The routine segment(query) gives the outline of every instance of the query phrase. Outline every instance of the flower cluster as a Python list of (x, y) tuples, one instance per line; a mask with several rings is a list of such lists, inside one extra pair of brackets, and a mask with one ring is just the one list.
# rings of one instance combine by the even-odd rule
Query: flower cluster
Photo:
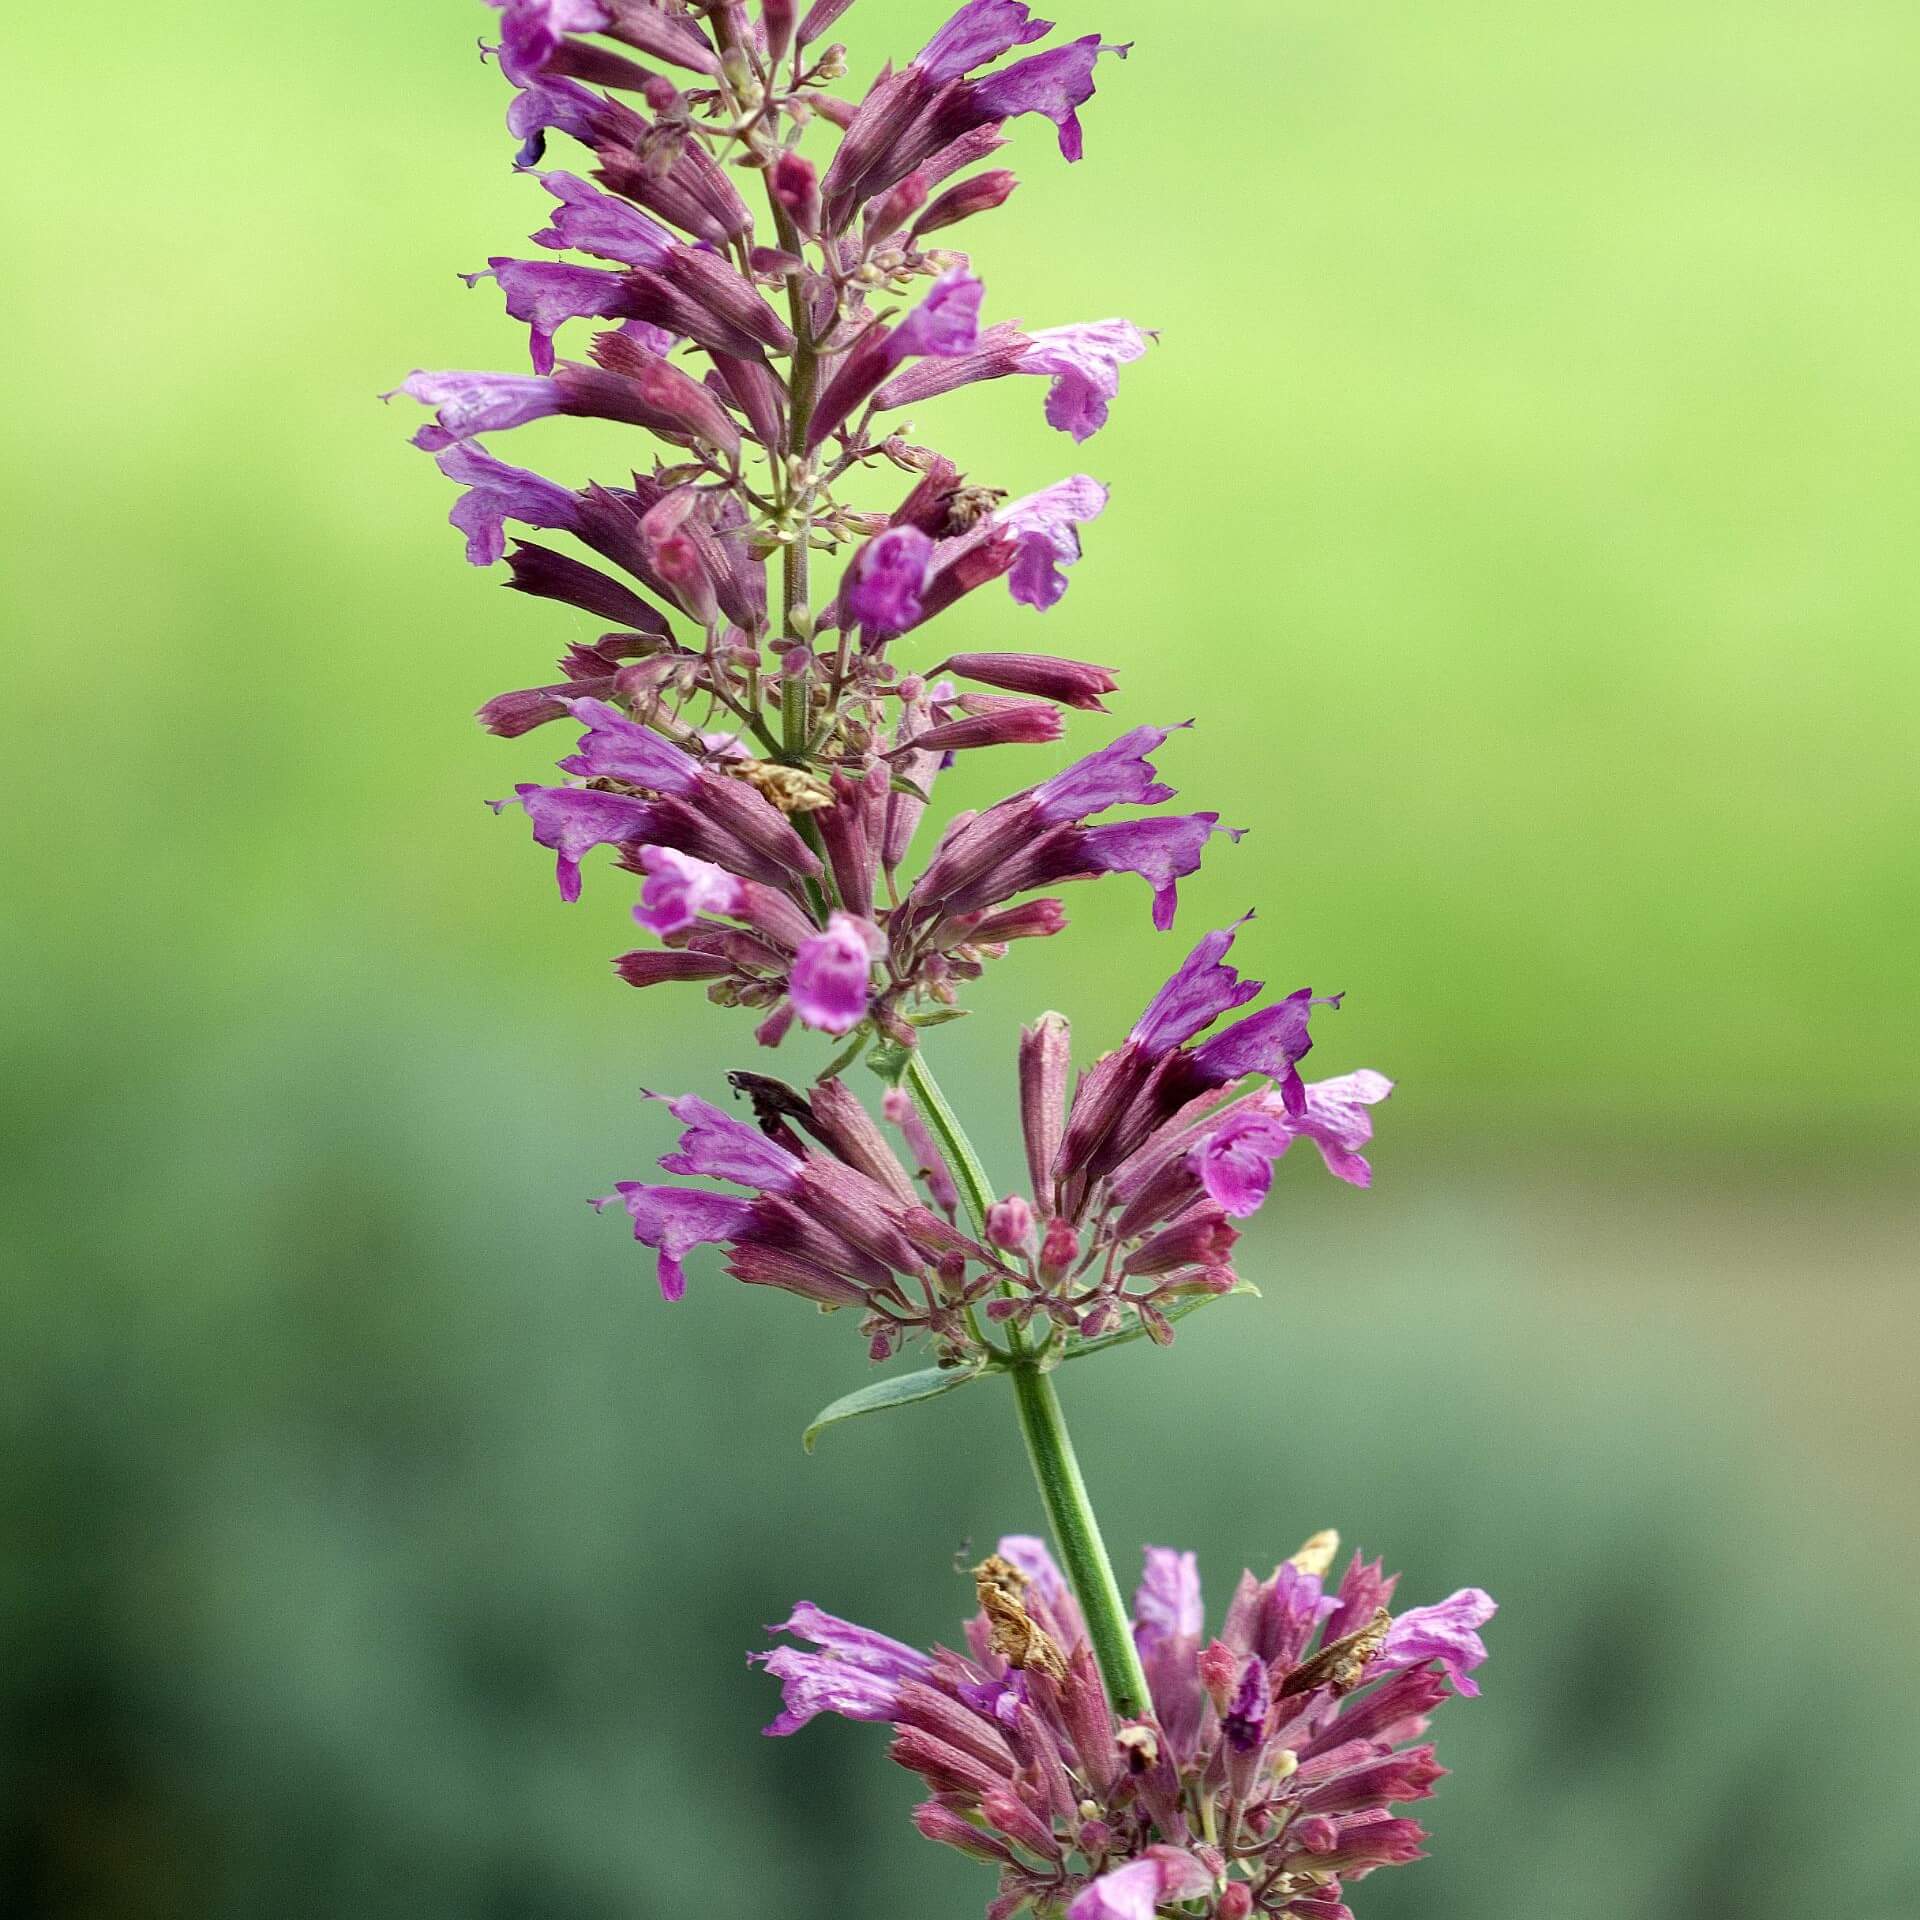
[[(961, 751), (1058, 740), (1067, 710), (1098, 709), (1115, 680), (1105, 667), (1024, 652), (927, 655), (920, 631), (963, 596), (998, 578), (1028, 608), (1053, 606), (1107, 491), (1081, 475), (1012, 501), (892, 429), (899, 411), (969, 384), (1025, 373), (1047, 380), (1046, 417), (1079, 442), (1104, 424), (1122, 366), (1145, 353), (1148, 335), (1123, 319), (1027, 330), (981, 319), (986, 291), (965, 257), (930, 243), (1011, 195), (1012, 172), (981, 168), (1022, 113), (1051, 118), (1071, 160), (1103, 46), (1097, 34), (995, 65), (1051, 31), (1017, 0), (970, 0), (916, 56), (851, 105), (828, 90), (845, 71), (844, 49), (817, 44), (844, 7), (689, 8), (643, 0), (497, 0), (519, 165), (553, 201), (533, 243), (558, 258), (495, 256), (480, 273), (529, 330), (532, 372), (415, 372), (399, 389), (433, 413), (414, 439), (463, 490), (452, 516), (476, 565), (507, 559), (514, 589), (589, 613), (612, 629), (566, 650), (555, 682), (503, 693), (482, 708), (482, 723), (507, 738), (569, 716), (588, 728), (563, 784), (522, 784), (516, 798), (575, 898), (582, 854), (603, 844), (645, 882), (635, 916), (664, 943), (617, 962), (628, 982), (702, 981), (715, 1001), (757, 1009), (763, 1042), (776, 1043), (792, 1023), (911, 1039), (911, 1010), (943, 1000), (1010, 941), (1060, 930), (1058, 900), (1012, 901), (1039, 888), (1119, 870), (1148, 877), (1160, 926), (1218, 821), (1210, 814), (1094, 822), (1116, 804), (1166, 799), (1144, 756), (1165, 734), (1148, 728), (952, 831), (904, 898), (896, 883), (938, 775)], [(575, 488), (499, 460), (486, 439), (562, 414), (638, 426), (665, 446), (649, 471)], [(889, 510), (861, 509), (844, 496), (861, 475), (898, 468), (913, 482)], [(814, 606), (807, 564), (817, 550), (845, 558), (837, 591)], [(772, 231), (764, 234), (734, 182), (741, 167), (763, 174)], [(592, 559), (522, 539), (507, 553), (507, 523), (570, 535)], [(586, 149), (586, 172), (544, 167), (552, 135)], [(582, 359), (559, 359), (558, 337), (574, 322), (595, 325)], [(800, 150), (821, 128), (839, 137), (823, 167)], [(777, 612), (765, 573), (777, 555), (783, 572)]]
[[(752, 1099), (759, 1130), (689, 1095), (668, 1107), (688, 1128), (663, 1169), (758, 1190), (755, 1202), (700, 1187), (619, 1184), (637, 1239), (658, 1250), (663, 1295), (683, 1295), (682, 1255), (696, 1244), (725, 1245), (735, 1278), (788, 1288), (827, 1309), (859, 1305), (872, 1358), (888, 1359), (907, 1337), (924, 1332), (945, 1366), (991, 1360), (976, 1314), (1053, 1343), (1053, 1352), (1119, 1333), (1128, 1315), (1155, 1341), (1171, 1343), (1173, 1314), (1241, 1285), (1231, 1265), (1236, 1226), (1266, 1199), (1274, 1164), (1298, 1138), (1311, 1139), (1334, 1175), (1359, 1187), (1369, 1183), (1370, 1107), (1391, 1092), (1391, 1081), (1368, 1070), (1307, 1086), (1299, 1077), (1313, 995), (1305, 988), (1200, 1040), (1198, 1034), (1262, 990), (1223, 962), (1238, 927), (1206, 935), (1149, 1005), (1124, 1042), (1087, 1072), (1066, 1101), (1070, 1040), (1066, 1019), (1050, 1012), (1021, 1036), (1018, 1089), (1033, 1197), (1007, 1196), (985, 1212), (983, 1240), (958, 1233), (959, 1192), (941, 1151), (903, 1091), (890, 1090), (883, 1113), (901, 1132), (937, 1217), (856, 1097), (833, 1075), (806, 1094), (762, 1075), (735, 1074), (735, 1088)], [(682, 913), (702, 883), (683, 854), (654, 864), (641, 912)], [(728, 911), (761, 936), (792, 904), (769, 904), (763, 888), (721, 877)], [(830, 991), (832, 968), (806, 979), (795, 962), (796, 993)], [(864, 990), (864, 946), (845, 971), (849, 992)], [(840, 1201), (825, 1200), (829, 1170)]]
[(1101, 1686), (1080, 1608), (1042, 1541), (1010, 1537), (974, 1572), (981, 1608), (965, 1625), (966, 1651), (920, 1651), (803, 1602), (777, 1630), (801, 1641), (755, 1657), (783, 1684), (783, 1710), (765, 1731), (788, 1735), (822, 1712), (893, 1726), (892, 1757), (931, 1790), (913, 1816), (921, 1833), (1000, 1869), (990, 1920), (1027, 1910), (1079, 1920), (1149, 1920), (1168, 1907), (1234, 1920), (1257, 1914), (1351, 1920), (1342, 1885), (1420, 1856), (1424, 1829), (1392, 1808), (1428, 1797), (1443, 1772), (1423, 1735), (1448, 1690), (1472, 1697), (1494, 1602), (1476, 1588), (1394, 1615), (1389, 1610), (1397, 1579), (1356, 1555), (1332, 1592), (1324, 1585), (1339, 1539), (1319, 1534), (1264, 1581), (1243, 1574), (1217, 1638), (1207, 1639), (1194, 1554), (1149, 1547), (1130, 1627), (1152, 1693), (1151, 1713), (1116, 1719)]
[[(966, 1653), (918, 1651), (803, 1605), (784, 1629), (806, 1643), (760, 1656), (786, 1688), (779, 1733), (824, 1710), (895, 1726), (894, 1757), (929, 1784), (919, 1830), (1000, 1870), (992, 1914), (1143, 1920), (1169, 1911), (1347, 1920), (1343, 1886), (1418, 1852), (1422, 1830), (1390, 1809), (1426, 1795), (1439, 1772), (1420, 1736), (1447, 1686), (1469, 1695), (1492, 1602), (1476, 1590), (1393, 1617), (1381, 1567), (1356, 1560), (1330, 1594), (1331, 1535), (1238, 1592), (1218, 1638), (1205, 1642), (1193, 1556), (1155, 1549), (1128, 1622), (1051, 1382), (1060, 1362), (1142, 1335), (1166, 1345), (1181, 1314), (1238, 1289), (1234, 1244), (1294, 1141), (1309, 1139), (1336, 1178), (1365, 1187), (1378, 1072), (1305, 1082), (1314, 1012), (1341, 1000), (1304, 988), (1269, 1002), (1227, 960), (1243, 922), (1204, 935), (1119, 1043), (1074, 1077), (1067, 1020), (1045, 1013), (1020, 1036), (1017, 1079), (1028, 1188), (999, 1195), (932, 1077), (921, 1042), (1012, 943), (1062, 932), (1066, 884), (1128, 873), (1145, 881), (1160, 932), (1216, 836), (1241, 837), (1213, 811), (1174, 812), (1158, 763), (1179, 728), (1141, 724), (935, 832), (925, 816), (958, 755), (1060, 742), (1073, 713), (1105, 714), (1111, 669), (1030, 649), (953, 650), (928, 639), (937, 618), (994, 581), (1030, 613), (1058, 604), (1108, 490), (1082, 473), (1013, 497), (913, 437), (906, 411), (986, 380), (1040, 379), (1046, 422), (1078, 444), (1098, 432), (1151, 335), (1125, 318), (1028, 328), (996, 312), (955, 231), (1006, 204), (1018, 181), (992, 161), (1021, 115), (1050, 121), (1070, 162), (1109, 46), (1094, 32), (1055, 42), (1025, 0), (966, 0), (918, 52), (849, 99), (845, 48), (827, 39), (850, 0), (493, 0), (516, 165), (542, 199), (530, 255), (496, 255), (474, 274), (528, 331), (528, 371), (415, 371), (397, 390), (430, 413), (413, 438), (459, 491), (450, 516), (475, 566), (507, 565), (507, 587), (591, 618), (546, 682), (498, 693), (478, 718), (508, 741), (554, 725), (574, 740), (554, 772), (491, 804), (523, 818), (573, 902), (588, 859), (628, 877), (645, 943), (614, 961), (631, 986), (695, 982), (777, 1047), (797, 1025), (838, 1039), (840, 1054), (806, 1090), (752, 1071), (729, 1075), (743, 1115), (691, 1094), (664, 1100), (682, 1133), (659, 1182), (623, 1181), (596, 1206), (623, 1208), (674, 1301), (695, 1248), (717, 1247), (734, 1278), (855, 1314), (873, 1361), (921, 1341), (937, 1364), (843, 1395), (811, 1429), (993, 1377), (1010, 1383), (1072, 1591), (1038, 1540), (1011, 1538), (981, 1568)], [(500, 459), (493, 438), (559, 416), (639, 429), (651, 454), (577, 485)], [(876, 1120), (840, 1076), (863, 1053), (886, 1086)]]

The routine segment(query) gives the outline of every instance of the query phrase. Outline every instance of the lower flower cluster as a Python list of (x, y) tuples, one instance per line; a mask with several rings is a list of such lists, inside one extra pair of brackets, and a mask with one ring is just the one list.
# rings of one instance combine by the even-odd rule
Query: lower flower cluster
[(1216, 1639), (1206, 1639), (1195, 1555), (1149, 1547), (1131, 1627), (1153, 1702), (1139, 1719), (1111, 1712), (1079, 1606), (1042, 1541), (1010, 1536), (973, 1572), (981, 1608), (965, 1625), (966, 1651), (921, 1651), (803, 1603), (778, 1630), (804, 1642), (752, 1656), (783, 1684), (783, 1710), (765, 1731), (788, 1735), (822, 1712), (893, 1726), (892, 1757), (931, 1789), (913, 1816), (921, 1833), (1000, 1869), (988, 1920), (1030, 1911), (1043, 1920), (1150, 1920), (1167, 1908), (1235, 1920), (1258, 1914), (1351, 1920), (1342, 1886), (1377, 1869), (1420, 1858), (1424, 1829), (1392, 1808), (1428, 1797), (1443, 1771), (1424, 1739), (1432, 1713), (1450, 1692), (1478, 1694), (1472, 1672), (1487, 1656), (1479, 1633), (1496, 1604), (1477, 1588), (1395, 1615), (1389, 1610), (1397, 1579), (1356, 1554), (1334, 1591), (1325, 1589), (1339, 1537), (1321, 1533), (1264, 1581), (1244, 1574)]

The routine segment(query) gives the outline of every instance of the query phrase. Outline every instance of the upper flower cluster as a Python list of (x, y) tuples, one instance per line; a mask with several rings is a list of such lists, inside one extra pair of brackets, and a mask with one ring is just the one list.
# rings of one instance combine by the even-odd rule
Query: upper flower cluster
[(1420, 1856), (1423, 1828), (1391, 1809), (1427, 1797), (1443, 1772), (1423, 1735), (1448, 1690), (1473, 1697), (1494, 1601), (1476, 1588), (1395, 1615), (1388, 1609), (1398, 1579), (1356, 1555), (1334, 1590), (1325, 1587), (1339, 1538), (1319, 1534), (1265, 1580), (1243, 1574), (1217, 1638), (1207, 1639), (1195, 1555), (1149, 1547), (1131, 1628), (1153, 1700), (1150, 1715), (1116, 1720), (1103, 1692), (1081, 1611), (1042, 1541), (1012, 1536), (974, 1572), (981, 1608), (965, 1625), (966, 1651), (921, 1651), (802, 1603), (778, 1630), (800, 1640), (757, 1657), (783, 1685), (783, 1709), (766, 1732), (788, 1735), (822, 1712), (893, 1725), (892, 1757), (932, 1790), (913, 1815), (920, 1832), (1000, 1869), (990, 1920), (1028, 1910), (1072, 1920), (1148, 1920), (1168, 1909), (1236, 1920), (1255, 1914), (1350, 1920), (1342, 1884)]
[[(550, 200), (529, 257), (501, 254), (479, 272), (529, 330), (531, 371), (416, 371), (400, 389), (433, 413), (414, 439), (463, 490), (451, 514), (476, 565), (507, 559), (514, 589), (589, 613), (610, 629), (565, 651), (556, 681), (499, 695), (480, 717), (508, 738), (569, 715), (589, 728), (562, 784), (521, 786), (518, 797), (573, 898), (583, 851), (604, 844), (645, 881), (637, 917), (667, 945), (619, 962), (633, 984), (699, 979), (717, 1000), (760, 1008), (768, 1042), (795, 1017), (836, 1034), (862, 1023), (910, 1042), (905, 1016), (1015, 938), (1058, 931), (1057, 902), (997, 912), (1018, 891), (1127, 867), (1150, 877), (1162, 925), (1215, 817), (1089, 825), (1109, 805), (1165, 792), (1121, 774), (1164, 736), (1141, 729), (1111, 751), (1112, 778), (1044, 782), (1002, 805), (903, 902), (894, 885), (939, 772), (964, 750), (1057, 740), (1068, 709), (1098, 709), (1114, 678), (1104, 667), (1029, 653), (932, 653), (920, 630), (962, 597), (999, 578), (1027, 608), (1054, 605), (1107, 491), (1082, 474), (1013, 501), (898, 433), (901, 410), (976, 382), (1026, 373), (1046, 381), (1046, 418), (1078, 442), (1104, 424), (1122, 366), (1145, 352), (1148, 336), (1123, 319), (1036, 329), (985, 317), (985, 289), (966, 257), (933, 242), (1007, 201), (1016, 177), (986, 163), (1018, 115), (1045, 115), (1073, 160), (1104, 45), (1097, 34), (1023, 54), (1052, 31), (1019, 0), (968, 0), (919, 52), (854, 101), (836, 94), (846, 50), (821, 41), (847, 3), (693, 6), (675, 0), (496, 0), (518, 165)], [(661, 450), (615, 481), (574, 487), (499, 459), (489, 439), (560, 414), (642, 428)], [(892, 506), (866, 507), (847, 496), (862, 476), (893, 468), (912, 476)], [(508, 524), (569, 535), (590, 558), (524, 539), (507, 552)], [(845, 560), (834, 592), (812, 592), (809, 561), (819, 551)], [(759, 217), (739, 189), (755, 170), (766, 192)], [(568, 166), (547, 164), (556, 136), (583, 150)], [(563, 359), (562, 336), (584, 322), (584, 354)], [(1019, 832), (1046, 842), (1022, 865)]]

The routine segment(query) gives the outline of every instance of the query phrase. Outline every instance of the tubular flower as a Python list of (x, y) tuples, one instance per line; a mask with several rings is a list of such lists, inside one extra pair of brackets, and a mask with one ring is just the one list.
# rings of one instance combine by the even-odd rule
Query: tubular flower
[(1396, 1618), (1388, 1609), (1397, 1579), (1356, 1555), (1336, 1587), (1325, 1584), (1339, 1538), (1325, 1532), (1263, 1580), (1244, 1573), (1216, 1639), (1207, 1640), (1195, 1557), (1149, 1547), (1131, 1627), (1151, 1689), (1151, 1710), (1137, 1721), (1115, 1720), (1101, 1687), (1082, 1616), (1043, 1542), (1010, 1536), (973, 1572), (982, 1607), (964, 1626), (964, 1651), (919, 1652), (804, 1603), (776, 1630), (808, 1643), (752, 1656), (782, 1684), (783, 1709), (765, 1731), (786, 1736), (822, 1712), (893, 1727), (892, 1758), (932, 1792), (913, 1816), (919, 1831), (999, 1869), (995, 1915), (1025, 1908), (1074, 1920), (1145, 1920), (1194, 1900), (1211, 1913), (1349, 1920), (1343, 1883), (1420, 1856), (1425, 1830), (1393, 1808), (1428, 1798), (1444, 1772), (1424, 1735), (1448, 1692), (1478, 1693), (1470, 1674), (1487, 1656), (1476, 1631), (1496, 1610), (1490, 1597), (1473, 1588)]
[(658, 1161), (666, 1173), (751, 1188), (751, 1198), (704, 1187), (622, 1181), (594, 1206), (625, 1208), (636, 1240), (656, 1250), (662, 1298), (678, 1302), (686, 1289), (685, 1258), (698, 1246), (723, 1248), (728, 1273), (747, 1284), (782, 1288), (827, 1309), (857, 1308), (871, 1358), (884, 1360), (909, 1338), (924, 1336), (946, 1364), (973, 1358), (972, 1311), (1015, 1278), (1000, 1256), (919, 1202), (911, 1177), (853, 1095), (839, 1081), (827, 1081), (807, 1095), (759, 1076), (735, 1076), (753, 1102), (759, 1124), (749, 1124), (690, 1094), (664, 1103), (683, 1129), (677, 1149)]

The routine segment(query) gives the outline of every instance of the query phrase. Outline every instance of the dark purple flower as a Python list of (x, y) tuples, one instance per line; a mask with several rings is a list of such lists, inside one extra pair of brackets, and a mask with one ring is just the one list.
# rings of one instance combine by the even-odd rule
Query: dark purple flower
[(802, 1022), (832, 1034), (846, 1033), (867, 1016), (872, 961), (884, 942), (871, 924), (839, 911), (830, 916), (827, 928), (801, 945), (790, 975), (790, 993)]
[(912, 65), (935, 86), (960, 78), (1017, 46), (1033, 42), (1051, 30), (1051, 22), (1031, 18), (1031, 9), (1021, 0), (968, 0), (914, 57)]
[(1196, 1036), (1223, 1014), (1258, 996), (1265, 982), (1244, 979), (1222, 960), (1250, 915), (1230, 926), (1205, 935), (1149, 1004), (1129, 1036), (1131, 1043), (1154, 1058)]

